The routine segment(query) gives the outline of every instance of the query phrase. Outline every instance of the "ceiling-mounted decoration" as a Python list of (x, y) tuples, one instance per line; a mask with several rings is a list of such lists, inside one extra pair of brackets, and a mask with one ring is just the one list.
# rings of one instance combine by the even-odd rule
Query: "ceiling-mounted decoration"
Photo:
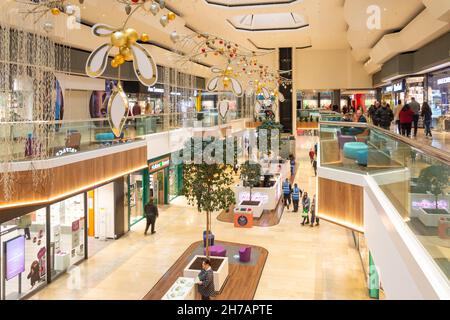
[[(89, 77), (96, 78), (101, 76), (105, 71), (108, 63), (108, 59), (110, 55), (114, 56), (111, 62), (111, 66), (118, 69), (118, 76), (119, 84), (116, 89), (115, 93), (111, 98), (109, 111), (111, 128), (116, 137), (120, 137), (128, 112), (121, 112), (128, 109), (128, 100), (120, 85), (120, 67), (127, 61), (133, 62), (133, 67), (137, 78), (144, 86), (151, 87), (157, 82), (158, 76), (158, 72), (156, 64), (152, 56), (139, 41), (145, 43), (150, 41), (150, 36), (145, 33), (140, 34), (133, 28), (127, 26), (132, 16), (140, 10), (155, 16), (165, 9), (165, 0), (160, 0), (156, 1), (150, 0), (115, 0), (118, 2), (125, 5), (125, 11), (128, 15), (121, 27), (115, 27), (100, 23), (93, 26), (92, 31), (93, 35), (109, 39), (105, 43), (101, 45), (92, 52), (87, 60), (86, 67), (86, 73)], [(163, 28), (176, 18), (176, 14), (170, 11), (160, 16), (160, 22)]]
[(85, 0), (75, 0), (71, 1), (67, 0), (15, 0), (15, 2), (25, 5), (27, 5), (27, 9), (24, 9), (23, 13), (25, 13), (25, 18), (30, 15), (35, 16), (34, 23), (38, 22), (42, 18), (49, 13), (55, 16), (64, 13), (70, 16), (76, 14), (75, 4), (83, 4)]
[(234, 77), (236, 77), (231, 66), (229, 66), (223, 70), (219, 68), (215, 67), (211, 68), (212, 72), (217, 75), (210, 79), (207, 84), (207, 90), (211, 92), (220, 90), (233, 92), (236, 96), (240, 97), (243, 95), (243, 91), (241, 83)]

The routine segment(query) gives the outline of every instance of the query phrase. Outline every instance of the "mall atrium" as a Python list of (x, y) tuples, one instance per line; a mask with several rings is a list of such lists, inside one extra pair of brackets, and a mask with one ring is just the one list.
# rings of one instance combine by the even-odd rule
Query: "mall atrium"
[(0, 300), (184, 300), (352, 300), (449, 300), (450, 290), (450, 0), (0, 0)]

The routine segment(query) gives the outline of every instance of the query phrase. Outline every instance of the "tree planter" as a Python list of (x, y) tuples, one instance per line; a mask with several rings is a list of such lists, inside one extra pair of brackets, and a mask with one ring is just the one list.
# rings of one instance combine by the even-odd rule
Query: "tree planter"
[[(229, 272), (229, 264), (228, 257), (210, 257), (211, 265), (213, 270), (214, 278), (214, 287), (216, 292), (220, 292), (223, 286), (227, 279)], [(187, 267), (185, 268), (183, 273), (184, 277), (192, 278), (196, 278), (199, 274), (202, 268), (202, 263), (206, 256), (200, 255), (196, 255), (189, 263)]]
[(252, 200), (254, 201), (243, 201), (237, 206), (240, 208), (249, 208), (253, 210), (253, 217), (255, 218), (259, 218), (262, 216), (263, 212), (263, 205), (261, 201), (256, 201)]
[(439, 220), (442, 218), (449, 218), (450, 214), (447, 210), (443, 209), (425, 209), (421, 208), (419, 211), (418, 219), (426, 226), (431, 227), (438, 227), (439, 225)]

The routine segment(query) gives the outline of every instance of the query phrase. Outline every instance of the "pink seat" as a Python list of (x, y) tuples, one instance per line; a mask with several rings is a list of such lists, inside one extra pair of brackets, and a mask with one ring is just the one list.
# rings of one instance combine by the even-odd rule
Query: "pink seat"
[(251, 247), (242, 247), (244, 248), (240, 248), (239, 252), (240, 262), (250, 262), (251, 258)]
[[(213, 256), (226, 257), (227, 252), (225, 248), (222, 246), (219, 245), (209, 246), (210, 250), (210, 256)], [(206, 247), (204, 250), (204, 254), (206, 254)]]

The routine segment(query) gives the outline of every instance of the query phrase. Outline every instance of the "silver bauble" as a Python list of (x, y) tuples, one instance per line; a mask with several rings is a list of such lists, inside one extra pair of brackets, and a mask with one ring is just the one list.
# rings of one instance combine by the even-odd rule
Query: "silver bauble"
[(169, 21), (168, 17), (166, 16), (168, 15), (163, 15), (162, 17), (161, 15), (160, 22), (163, 27), (166, 27), (168, 25)]

